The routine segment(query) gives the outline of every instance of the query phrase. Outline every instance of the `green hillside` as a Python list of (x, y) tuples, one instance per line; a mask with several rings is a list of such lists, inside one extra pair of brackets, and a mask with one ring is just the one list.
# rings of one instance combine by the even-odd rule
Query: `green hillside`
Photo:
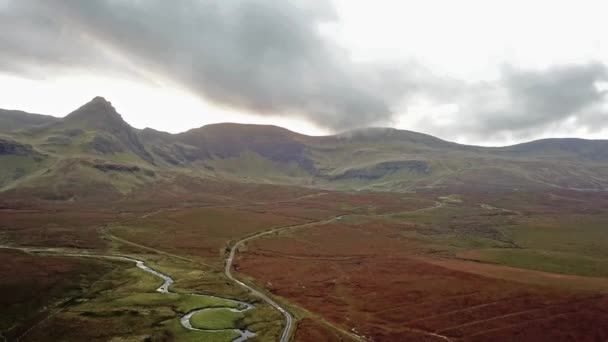
[(577, 139), (549, 139), (500, 148), (490, 148), (455, 144), (422, 133), (383, 128), (364, 129), (331, 136), (315, 137), (303, 135), (275, 126), (230, 124), (209, 125), (178, 134), (171, 134), (150, 129), (138, 130), (126, 123), (109, 102), (99, 96), (61, 119), (12, 111), (0, 111), (0, 189), (7, 194), (31, 195), (49, 199), (71, 199), (95, 196), (123, 196), (140, 187), (157, 182), (169, 182), (177, 176), (205, 179), (223, 179), (242, 182), (291, 184), (331, 189), (413, 191), (454, 190), (478, 191), (532, 189), (569, 189), (595, 191), (608, 189), (608, 141), (593, 141)]

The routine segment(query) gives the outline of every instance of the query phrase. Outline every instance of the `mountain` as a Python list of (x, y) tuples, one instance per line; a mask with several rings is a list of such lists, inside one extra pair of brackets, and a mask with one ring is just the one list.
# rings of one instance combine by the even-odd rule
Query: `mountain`
[(140, 139), (140, 132), (126, 123), (109, 102), (102, 98), (98, 97), (61, 119), (51, 120), (47, 124), (30, 127), (22, 127), (9, 133), (4, 133), (5, 138), (0, 143), (6, 146), (19, 144), (28, 148), (28, 152), (18, 154), (5, 150), (0, 156), (3, 166), (0, 175), (0, 187), (6, 192), (27, 196), (64, 200), (98, 195), (106, 196), (125, 194), (138, 187), (155, 180), (154, 160)]
[(154, 164), (154, 160), (144, 146), (139, 137), (139, 132), (125, 122), (121, 116), (109, 102), (100, 97), (96, 97), (92, 101), (88, 103), (66, 116), (58, 126), (62, 129), (74, 133), (79, 131), (92, 132), (93, 135), (89, 142), (89, 148), (94, 151), (104, 155), (110, 154), (131, 153), (146, 162)]
[(6, 123), (0, 130), (0, 190), (6, 195), (30, 196), (56, 200), (66, 200), (99, 196), (105, 198), (125, 196), (137, 189), (154, 184), (176, 184), (174, 179), (184, 179), (284, 184), (348, 190), (435, 191), (447, 192), (476, 191), (484, 192), (559, 189), (602, 191), (608, 189), (608, 141), (573, 139), (548, 139), (499, 148), (462, 145), (442, 140), (426, 134), (387, 128), (371, 128), (352, 131), (336, 135), (316, 137), (299, 134), (280, 127), (264, 125), (214, 124), (176, 134), (147, 129), (140, 130), (129, 126), (108, 100), (98, 97), (62, 118), (0, 110), (0, 123)]

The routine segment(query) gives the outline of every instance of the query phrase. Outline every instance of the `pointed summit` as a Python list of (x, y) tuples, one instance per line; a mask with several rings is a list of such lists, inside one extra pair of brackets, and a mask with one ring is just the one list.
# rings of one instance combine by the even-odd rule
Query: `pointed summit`
[(111, 102), (102, 97), (97, 96), (70, 114), (69, 115), (78, 113), (97, 114), (102, 114), (100, 115), (109, 114), (114, 114), (120, 116), (116, 111)]
[(137, 130), (131, 127), (117, 112), (110, 102), (102, 97), (96, 97), (68, 115), (63, 120), (64, 126), (71, 129), (77, 129), (87, 131), (94, 136), (90, 144), (93, 149), (101, 153), (107, 153), (107, 151), (130, 151), (152, 164), (154, 163), (153, 159), (147, 151), (139, 138)]
[(127, 127), (130, 127), (117, 112), (110, 102), (104, 98), (98, 96), (65, 117), (64, 122), (71, 125), (82, 126), (78, 128), (108, 129), (114, 131), (119, 130), (123, 130)]
[(105, 106), (114, 109), (110, 101), (106, 100), (105, 98), (100, 96), (97, 96), (91, 100), (88, 104), (93, 104), (101, 106)]

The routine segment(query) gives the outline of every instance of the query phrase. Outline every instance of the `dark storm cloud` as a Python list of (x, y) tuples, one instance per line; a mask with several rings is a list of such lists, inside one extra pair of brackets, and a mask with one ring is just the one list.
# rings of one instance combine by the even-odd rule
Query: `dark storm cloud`
[[(220, 104), (245, 108), (263, 114), (286, 114), (303, 116), (318, 124), (337, 129), (387, 122), (393, 117), (390, 106), (396, 94), (402, 94), (405, 89), (394, 90), (389, 88), (400, 85), (383, 76), (383, 67), (354, 64), (345, 51), (330, 43), (318, 31), (318, 25), (335, 17), (330, 6), (321, 1), (291, 2), (280, 0), (165, 1), (59, 0), (42, 1), (18, 0), (4, 16), (15, 16), (13, 23), (24, 37), (17, 38), (1, 33), (0, 42), (11, 47), (11, 52), (0, 53), (0, 60), (9, 61), (22, 56), (36, 63), (45, 58), (44, 51), (48, 49), (48, 64), (61, 66), (108, 62), (98, 59), (99, 43), (112, 48), (149, 70), (175, 80), (208, 99)], [(98, 43), (82, 41), (83, 37), (98, 40)]]
[(0, 0), (0, 71), (42, 76), (71, 68), (92, 68), (105, 71), (138, 74), (139, 69), (172, 80), (213, 102), (265, 114), (298, 116), (335, 130), (390, 123), (413, 100), (423, 98), (437, 104), (454, 104), (458, 108), (448, 124), (429, 115), (422, 126), (449, 139), (458, 135), (485, 137), (492, 134), (533, 135), (566, 120), (596, 130), (606, 125), (605, 94), (596, 88), (596, 83), (607, 80), (606, 67), (600, 64), (558, 66), (540, 71), (504, 67), (499, 79), (493, 82), (475, 83), (438, 77), (419, 64), (386, 65), (356, 63), (343, 49), (319, 32), (319, 25), (337, 19), (332, 8), (326, 0), (199, 0), (168, 1), (164, 0)]
[(127, 70), (121, 66), (121, 62), (111, 51), (95, 41), (95, 37), (82, 30), (76, 29), (72, 23), (49, 9), (50, 2), (0, 0), (0, 72), (17, 73), (33, 78), (46, 78), (54, 73), (76, 68), (85, 69), (94, 69), (110, 72), (120, 71), (127, 74), (135, 75), (133, 70)]
[[(63, 32), (61, 22), (43, 13), (39, 13), (25, 6), (21, 6), (16, 2), (11, 2), (0, 8), (0, 70), (22, 72), (37, 64), (52, 65), (50, 66), (70, 64), (82, 58), (82, 53), (76, 53), (78, 44), (73, 42), (78, 39), (75, 32)], [(81, 44), (86, 43), (82, 40)]]

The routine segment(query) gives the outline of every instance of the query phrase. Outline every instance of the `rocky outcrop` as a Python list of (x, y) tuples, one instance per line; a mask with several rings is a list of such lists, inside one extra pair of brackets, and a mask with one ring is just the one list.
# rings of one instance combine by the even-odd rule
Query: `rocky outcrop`
[(366, 168), (354, 169), (349, 169), (338, 175), (330, 176), (328, 178), (333, 181), (338, 180), (354, 179), (371, 180), (376, 180), (389, 175), (400, 171), (404, 171), (422, 175), (426, 175), (430, 173), (431, 169), (428, 163), (422, 160), (407, 160), (405, 161), (392, 161), (382, 162)]
[(96, 169), (105, 173), (109, 172), (130, 173), (138, 173), (140, 172), (150, 177), (154, 177), (155, 173), (154, 171), (136, 166), (120, 164), (108, 163), (101, 164), (95, 164), (92, 166)]
[(0, 155), (12, 155), (25, 156), (29, 155), (36, 154), (32, 147), (29, 145), (22, 144), (15, 141), (0, 138)]

